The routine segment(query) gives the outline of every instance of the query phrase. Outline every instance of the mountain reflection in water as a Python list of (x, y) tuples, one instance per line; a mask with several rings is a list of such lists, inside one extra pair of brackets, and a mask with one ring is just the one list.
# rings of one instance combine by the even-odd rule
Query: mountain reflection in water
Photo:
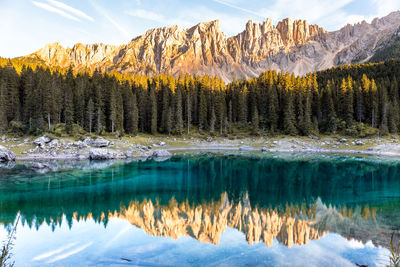
[(365, 243), (370, 240), (376, 245), (388, 246), (392, 231), (400, 228), (400, 164), (394, 161), (369, 159), (311, 156), (305, 158), (245, 155), (199, 155), (195, 156), (177, 156), (162, 162), (152, 160), (127, 162), (117, 162), (97, 169), (94, 165), (86, 167), (80, 163), (42, 174), (37, 173), (28, 168), (18, 165), (11, 169), (0, 170), (0, 221), (6, 228), (11, 226), (17, 214), (21, 214), (21, 223), (37, 230), (46, 225), (50, 225), (54, 231), (65, 222), (72, 228), (73, 224), (92, 219), (108, 228), (108, 222), (116, 218), (126, 221), (152, 236), (165, 237), (176, 239), (186, 236), (202, 242), (218, 245), (223, 234), (229, 228), (242, 232), (249, 244), (264, 243), (270, 248), (276, 241), (287, 247), (306, 244), (312, 240), (317, 240), (329, 233), (337, 233), (349, 240), (354, 239)]

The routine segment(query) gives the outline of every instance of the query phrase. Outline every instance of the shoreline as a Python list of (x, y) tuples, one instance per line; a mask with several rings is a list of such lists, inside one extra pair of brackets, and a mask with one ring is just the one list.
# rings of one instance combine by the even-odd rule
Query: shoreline
[(58, 161), (97, 160), (129, 159), (134, 158), (168, 157), (182, 153), (195, 151), (208, 152), (227, 151), (273, 153), (318, 154), (340, 154), (393, 157), (400, 157), (400, 143), (396, 137), (386, 138), (358, 139), (347, 139), (343, 137), (301, 137), (290, 137), (286, 136), (271, 138), (260, 137), (256, 138), (245, 138), (230, 140), (225, 138), (205, 139), (191, 137), (187, 139), (182, 137), (175, 138), (174, 137), (143, 137), (115, 138), (99, 137), (95, 139), (87, 138), (83, 141), (76, 141), (70, 138), (48, 139), (41, 137), (35, 139), (25, 138), (2, 138), (0, 146), (15, 154), (15, 160), (24, 162), (28, 161), (35, 162)]

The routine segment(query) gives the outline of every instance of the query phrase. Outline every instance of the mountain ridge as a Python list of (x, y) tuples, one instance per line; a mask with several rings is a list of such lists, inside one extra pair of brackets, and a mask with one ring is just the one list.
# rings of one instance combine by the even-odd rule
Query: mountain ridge
[(93, 44), (85, 45), (78, 43), (71, 48), (66, 48), (57, 43), (50, 44), (29, 55), (17, 58), (21, 60), (37, 61), (48, 66), (71, 67), (75, 70), (90, 70), (99, 69), (103, 71), (117, 71), (123, 73), (128, 73), (152, 75), (159, 73), (168, 73), (176, 76), (182, 73), (188, 73), (217, 75), (227, 82), (237, 79), (254, 77), (269, 69), (283, 70), (303, 75), (309, 72), (318, 71), (344, 64), (367, 62), (382, 45), (386, 43), (400, 27), (400, 10), (381, 18), (375, 18), (370, 24), (364, 21), (353, 25), (349, 24), (337, 31), (329, 32), (315, 24), (311, 25), (305, 20), (293, 20), (289, 18), (283, 20), (274, 25), (270, 19), (260, 23), (255, 23), (250, 20), (246, 23), (245, 29), (236, 35), (228, 37), (221, 31), (218, 20), (199, 23), (187, 29), (183, 29), (177, 26), (150, 29), (145, 33), (134, 38), (126, 44), (119, 45)]

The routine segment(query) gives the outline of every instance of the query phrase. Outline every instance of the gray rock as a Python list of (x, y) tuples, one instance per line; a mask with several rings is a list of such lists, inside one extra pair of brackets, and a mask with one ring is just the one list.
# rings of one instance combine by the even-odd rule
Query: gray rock
[(338, 141), (341, 143), (346, 143), (347, 141), (347, 139), (346, 138), (342, 138)]
[(392, 139), (396, 139), (398, 138), (394, 135), (392, 135), (391, 137)]
[(320, 140), (320, 137), (319, 136), (311, 135), (310, 138), (314, 140)]
[(90, 145), (92, 141), (93, 140), (89, 137), (86, 137), (83, 141), (85, 144)]
[(16, 157), (14, 153), (11, 151), (2, 146), (0, 146), (0, 162), (4, 162), (15, 161)]
[(267, 152), (268, 150), (268, 148), (266, 147), (262, 147), (261, 151), (263, 152)]
[(213, 141), (212, 137), (209, 137), (205, 140), (208, 142), (212, 142)]
[(25, 143), (29, 142), (29, 138), (26, 138), (23, 140), (24, 142)]
[(86, 148), (88, 146), (87, 143), (86, 143), (82, 141), (79, 141), (71, 143), (72, 146), (82, 149), (82, 148)]
[(41, 136), (43, 137), (40, 137), (34, 140), (33, 143), (37, 145), (38, 146), (42, 147), (46, 144), (50, 142), (51, 142), (51, 138), (50, 138), (46, 136)]
[(101, 137), (98, 138), (94, 140), (91, 140), (90, 145), (94, 147), (105, 147), (109, 146), (110, 143), (111, 142)]
[(165, 146), (167, 144), (164, 142), (159, 142), (159, 146)]
[(59, 146), (59, 140), (55, 139), (53, 140), (52, 141), (48, 143), (48, 146), (52, 148)]
[(241, 146), (240, 148), (239, 146), (239, 151), (251, 151), (252, 149), (252, 147), (246, 146)]
[(361, 146), (365, 145), (364, 144), (362, 141), (358, 141), (357, 140), (356, 145)]
[(5, 142), (6, 138), (4, 135), (1, 137), (2, 142)]
[(47, 165), (39, 162), (34, 163), (32, 164), (32, 168), (39, 169), (44, 169), (48, 167)]
[(367, 151), (373, 151), (375, 149), (373, 147), (369, 147), (368, 146)]
[(160, 157), (171, 157), (172, 155), (169, 151), (165, 150), (155, 150), (152, 155), (152, 156), (157, 158)]
[(119, 159), (126, 158), (126, 156), (124, 153), (118, 152), (114, 150), (108, 149), (91, 149), (89, 152), (89, 159), (92, 160), (102, 160)]
[(126, 158), (132, 158), (133, 156), (133, 151), (129, 150), (124, 152)]
[(331, 147), (334, 149), (337, 149), (338, 147), (339, 146), (335, 145)]

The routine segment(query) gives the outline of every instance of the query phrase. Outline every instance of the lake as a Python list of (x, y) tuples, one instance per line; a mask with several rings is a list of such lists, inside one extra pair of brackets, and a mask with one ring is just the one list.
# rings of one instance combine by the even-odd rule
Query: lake
[(52, 162), (51, 169), (37, 171), (22, 163), (0, 169), (0, 241), (5, 240), (16, 219), (20, 215), (12, 252), (16, 266), (117, 266), (128, 265), (151, 266), (244, 266), (354, 266), (360, 264), (371, 266), (384, 266), (389, 263), (389, 246), (392, 233), (400, 228), (400, 162), (386, 158), (321, 155), (253, 154), (240, 153), (224, 154), (198, 153), (178, 155), (163, 161), (149, 160), (91, 162)]

